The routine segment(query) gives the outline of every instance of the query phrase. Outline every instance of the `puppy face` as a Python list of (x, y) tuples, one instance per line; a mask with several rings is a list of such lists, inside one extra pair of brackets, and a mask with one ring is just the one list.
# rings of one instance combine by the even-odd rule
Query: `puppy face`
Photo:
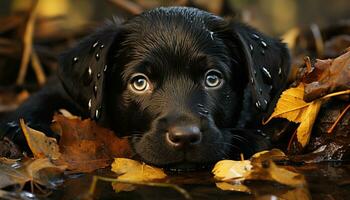
[(121, 24), (111, 23), (82, 41), (79, 45), (62, 56), (59, 76), (64, 87), (84, 116), (92, 118), (102, 125), (111, 128), (120, 136), (129, 137), (138, 159), (152, 164), (177, 168), (187, 168), (214, 162), (221, 159), (232, 158), (231, 153), (238, 155), (248, 149), (254, 152), (258, 149), (257, 141), (262, 141), (254, 137), (248, 137), (248, 133), (240, 134), (230, 131), (231, 128), (238, 127), (242, 128), (251, 123), (260, 124), (259, 113), (263, 113), (272, 105), (282, 90), (289, 72), (289, 57), (285, 46), (277, 40), (267, 37), (251, 28), (235, 22), (226, 22), (221, 18), (197, 9), (176, 7), (174, 8), (161, 8), (148, 11)]
[[(147, 15), (140, 16), (125, 25), (126, 32), (121, 47), (116, 56), (118, 63), (116, 75), (120, 74), (120, 78), (112, 88), (120, 87), (121, 92), (113, 98), (118, 100), (112, 103), (113, 113), (117, 113), (115, 128), (124, 133), (131, 134), (133, 146), (135, 151), (143, 161), (158, 165), (210, 163), (226, 157), (231, 146), (231, 134), (223, 129), (232, 127), (237, 114), (236, 109), (241, 93), (239, 85), (232, 75), (237, 63), (233, 62), (231, 54), (221, 37), (220, 31), (216, 31), (199, 16), (188, 16), (180, 13), (166, 14), (158, 11)], [(209, 22), (220, 21), (213, 17)]]

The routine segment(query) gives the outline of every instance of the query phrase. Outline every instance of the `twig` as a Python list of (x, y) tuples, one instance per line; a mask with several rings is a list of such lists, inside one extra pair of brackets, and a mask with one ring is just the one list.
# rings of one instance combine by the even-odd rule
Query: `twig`
[(33, 39), (34, 26), (37, 12), (37, 8), (38, 2), (40, 0), (33, 0), (32, 6), (29, 11), (29, 15), (27, 23), (25, 29), (23, 37), (23, 52), (22, 57), (19, 74), (18, 75), (16, 83), (18, 85), (22, 85), (24, 82), (28, 67), (29, 61), (31, 54)]
[(89, 196), (91, 196), (92, 197), (94, 193), (96, 188), (97, 182), (99, 180), (110, 182), (121, 183), (125, 184), (138, 185), (156, 187), (162, 187), (171, 188), (177, 191), (183, 195), (186, 199), (192, 199), (192, 198), (188, 192), (184, 189), (176, 185), (167, 183), (163, 183), (147, 182), (138, 182), (134, 181), (120, 180), (113, 178), (104, 177), (100, 176), (93, 176), (93, 178), (89, 191)]
[(32, 66), (37, 78), (39, 85), (43, 86), (42, 85), (46, 82), (46, 77), (41, 64), (38, 56), (34, 48), (32, 50), (31, 58), (31, 62)]
[(136, 15), (142, 13), (144, 9), (142, 7), (135, 3), (127, 0), (109, 0), (109, 2), (110, 2), (119, 8), (128, 12), (134, 15)]
[(307, 73), (310, 73), (312, 69), (310, 58), (309, 56), (305, 56), (304, 59), (304, 61), (306, 65)]
[(345, 114), (349, 109), (350, 107), (350, 103), (342, 112), (337, 118), (333, 124), (327, 131), (328, 134), (332, 133), (334, 130), (336, 126)]

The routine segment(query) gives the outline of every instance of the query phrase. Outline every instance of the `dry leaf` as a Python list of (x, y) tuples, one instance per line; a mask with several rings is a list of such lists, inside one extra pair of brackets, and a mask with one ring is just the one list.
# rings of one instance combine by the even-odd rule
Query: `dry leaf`
[(49, 158), (55, 160), (59, 158), (61, 154), (60, 154), (56, 139), (54, 138), (48, 137), (43, 133), (39, 131), (30, 128), (30, 127), (26, 126), (24, 120), (20, 118), (20, 125), (23, 132), (25, 136), (27, 142), (35, 158)]
[(297, 130), (297, 139), (301, 146), (305, 147), (309, 140), (313, 125), (320, 109), (322, 103), (321, 99), (308, 103), (303, 100), (304, 94), (304, 84), (300, 83), (297, 88), (291, 88), (284, 91), (279, 99), (274, 111), (267, 121), (263, 123), (267, 123), (273, 118), (284, 118), (296, 123), (300, 123), (300, 124)]
[(115, 157), (130, 157), (131, 151), (128, 140), (119, 138), (110, 130), (99, 126), (94, 122), (89, 119), (83, 120), (76, 118), (67, 118), (61, 115), (54, 115), (54, 122), (52, 126), (53, 130), (61, 133), (61, 138), (59, 142), (60, 151), (62, 155), (60, 160), (68, 165), (68, 169), (78, 172), (89, 172), (109, 166)]
[[(66, 166), (57, 166), (51, 162), (48, 158), (32, 159), (23, 160), (23, 161), (19, 160), (15, 160), (0, 158), (0, 189), (12, 185), (17, 185), (23, 186), (26, 182), (31, 181), (38, 184), (45, 185), (49, 184), (47, 177), (40, 173), (43, 170), (50, 169), (54, 169), (62, 173), (66, 168)], [(50, 176), (52, 175), (50, 172)]]
[(307, 101), (311, 101), (315, 99), (319, 98), (327, 94), (339, 91), (346, 90), (350, 90), (350, 50), (342, 55), (334, 59), (322, 60), (317, 60), (312, 71), (306, 74), (303, 81), (305, 85), (305, 94), (304, 99)]
[[(119, 175), (117, 179), (118, 180), (126, 181), (143, 182), (148, 182), (156, 180), (163, 179), (167, 176), (163, 171), (164, 170), (154, 167), (150, 166), (140, 162), (125, 158), (116, 158), (112, 165), (112, 171), (118, 174)], [(128, 184), (123, 184), (119, 183), (115, 182), (117, 183), (112, 183), (113, 189), (118, 192), (121, 191), (130, 191), (136, 188), (132, 185)]]

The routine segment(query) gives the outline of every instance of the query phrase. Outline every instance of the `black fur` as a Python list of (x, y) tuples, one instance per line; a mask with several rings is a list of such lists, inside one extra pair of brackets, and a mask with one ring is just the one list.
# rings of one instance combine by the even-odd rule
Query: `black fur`
[[(129, 137), (138, 158), (148, 163), (164, 166), (181, 164), (185, 166), (210, 163), (242, 153), (250, 154), (267, 147), (267, 142), (261, 134), (249, 131), (239, 131), (233, 128), (258, 128), (263, 116), (270, 111), (284, 86), (289, 72), (289, 55), (285, 45), (278, 40), (268, 37), (249, 27), (234, 21), (226, 21), (221, 18), (195, 8), (173, 7), (153, 9), (122, 23), (111, 22), (82, 41), (74, 48), (62, 55), (59, 73), (60, 82), (56, 82), (55, 90), (37, 93), (13, 115), (9, 122), (23, 116), (28, 121), (43, 127), (47, 125), (53, 112), (59, 108), (64, 107), (81, 116), (95, 119), (99, 124), (112, 129), (120, 136)], [(131, 79), (135, 73), (142, 73), (148, 77), (150, 88), (142, 94), (133, 92), (131, 88)], [(204, 86), (205, 73), (211, 69), (219, 70), (222, 74), (222, 85), (215, 89)], [(178, 132), (191, 138), (178, 148), (176, 139), (170, 138), (169, 144), (169, 132), (172, 138)], [(13, 136), (13, 132), (7, 131), (3, 135)], [(51, 98), (41, 98), (47, 94)]]

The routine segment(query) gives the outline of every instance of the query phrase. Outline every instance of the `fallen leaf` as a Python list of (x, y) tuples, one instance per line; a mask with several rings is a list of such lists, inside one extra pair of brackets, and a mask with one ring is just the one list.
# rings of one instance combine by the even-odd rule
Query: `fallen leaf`
[(304, 99), (309, 102), (313, 100), (317, 99), (327, 94), (350, 89), (350, 51), (347, 52), (340, 56), (334, 59), (321, 60), (317, 60), (312, 71), (308, 73), (306, 73), (303, 81), (305, 85), (305, 94)]
[(61, 154), (60, 161), (67, 164), (69, 169), (76, 172), (89, 172), (109, 166), (115, 157), (130, 157), (132, 152), (127, 138), (119, 138), (110, 130), (99, 126), (93, 121), (89, 119), (82, 120), (78, 118), (67, 118), (61, 115), (55, 115), (52, 127), (54, 131), (58, 131), (62, 134), (59, 142), (59, 146)]
[(251, 160), (235, 161), (223, 160), (225, 161), (219, 161), (214, 167), (212, 171), (214, 176), (217, 180), (224, 181), (228, 183), (237, 184), (237, 181), (252, 180), (257, 180), (274, 181), (286, 185), (293, 187), (301, 187), (307, 185), (303, 175), (297, 173), (276, 165), (273, 161), (276, 157), (284, 156), (284, 153), (276, 149), (270, 152), (266, 151), (260, 152), (254, 155)]
[(238, 192), (251, 193), (251, 190), (246, 186), (239, 183), (237, 184), (233, 184), (225, 182), (218, 182), (217, 184), (216, 182), (216, 187), (222, 190), (227, 191), (233, 191)]
[(31, 150), (35, 158), (49, 158), (55, 160), (57, 160), (61, 155), (59, 151), (59, 146), (58, 148), (57, 142), (55, 138), (48, 137), (43, 133), (39, 131), (32, 129), (26, 125), (23, 119), (20, 119), (20, 125), (23, 132), (25, 136), (27, 143)]
[(286, 185), (294, 187), (298, 187), (306, 185), (306, 182), (304, 176), (300, 174), (286, 169), (282, 167), (277, 166), (272, 160), (269, 160), (265, 165), (263, 168), (254, 169), (254, 166), (252, 172), (246, 177), (247, 181), (248, 179), (253, 180), (270, 180)]
[(225, 180), (241, 178), (246, 177), (249, 172), (250, 174), (250, 171), (252, 167), (250, 160), (237, 161), (231, 160), (222, 160), (218, 162), (217, 162), (214, 167), (212, 171), (215, 176), (216, 179), (219, 179), (225, 181)]
[[(144, 164), (137, 161), (125, 158), (116, 158), (112, 165), (112, 171), (119, 175), (117, 179), (118, 180), (127, 181), (142, 182), (146, 182), (163, 179), (167, 176), (161, 169)], [(130, 191), (136, 188), (132, 185), (128, 184), (117, 183), (116, 181), (116, 183), (112, 183), (113, 189), (118, 192), (121, 191)]]
[(274, 111), (267, 121), (264, 124), (268, 123), (271, 119), (276, 118), (284, 118), (288, 120), (297, 123), (301, 123), (296, 131), (297, 137), (298, 142), (300, 143), (302, 147), (305, 147), (309, 140), (315, 120), (320, 109), (322, 103), (321, 99), (308, 103), (303, 100), (304, 94), (304, 84), (300, 83), (297, 87), (288, 89), (284, 91), (278, 101)]
[[(44, 170), (49, 169), (54, 169), (62, 173), (66, 168), (66, 166), (58, 166), (52, 163), (48, 158), (30, 159), (27, 158), (23, 160), (16, 159), (18, 160), (0, 158), (0, 188), (2, 188), (13, 185), (17, 185), (23, 186), (26, 182), (31, 181), (36, 184), (44, 185), (46, 186), (50, 184), (50, 182), (45, 174), (41, 173), (43, 169)], [(52, 176), (52, 172), (48, 175)]]
[(319, 111), (321, 107), (321, 100), (316, 100), (312, 102), (311, 103), (303, 114), (302, 123), (300, 123), (300, 124), (296, 131), (297, 133), (297, 138), (298, 142), (303, 146), (301, 147), (305, 147), (308, 142), (309, 142), (313, 126)]

